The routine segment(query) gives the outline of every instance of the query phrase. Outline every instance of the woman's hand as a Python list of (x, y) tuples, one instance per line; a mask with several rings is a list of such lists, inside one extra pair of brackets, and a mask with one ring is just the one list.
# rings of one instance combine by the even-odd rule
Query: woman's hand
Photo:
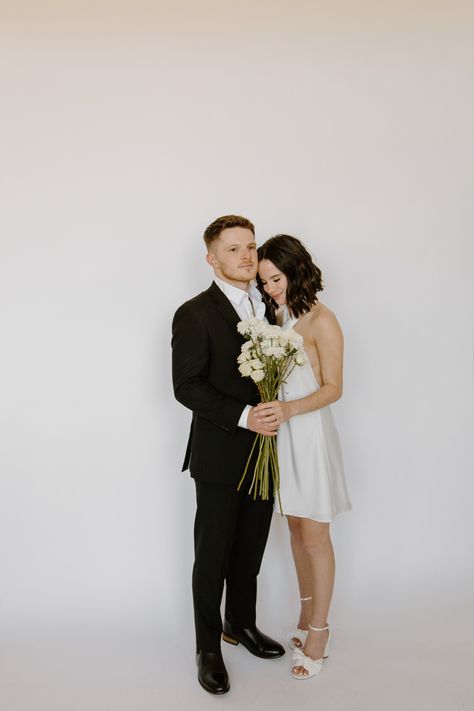
[(273, 423), (275, 428), (276, 428), (291, 417), (289, 403), (277, 400), (271, 402), (258, 404), (254, 409), (255, 415), (261, 423), (266, 425)]

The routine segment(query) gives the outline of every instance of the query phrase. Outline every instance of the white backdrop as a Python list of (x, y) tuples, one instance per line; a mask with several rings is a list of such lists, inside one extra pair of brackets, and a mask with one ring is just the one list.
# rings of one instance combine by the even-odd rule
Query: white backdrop
[[(180, 470), (191, 415), (172, 398), (170, 366), (170, 322), (177, 305), (209, 285), (212, 274), (204, 261), (203, 228), (217, 216), (235, 211), (255, 221), (258, 242), (281, 230), (301, 237), (320, 264), (327, 285), (321, 299), (337, 313), (346, 336), (345, 396), (334, 408), (341, 435), (354, 510), (333, 524), (338, 570), (333, 615), (336, 622), (371, 613), (398, 615), (416, 601), (439, 606), (443, 600), (457, 604), (472, 594), (473, 406), (472, 324), (473, 218), (469, 184), (472, 173), (471, 5), (468, 1), (328, 2), (144, 2), (68, 2), (2, 4), (0, 37), (2, 94), (0, 308), (0, 470), (0, 623), (5, 630), (71, 625), (136, 624), (182, 628), (190, 650), (193, 638), (190, 586), (194, 486)], [(259, 607), (265, 629), (294, 624), (296, 588), (284, 522), (275, 517), (261, 575)]]

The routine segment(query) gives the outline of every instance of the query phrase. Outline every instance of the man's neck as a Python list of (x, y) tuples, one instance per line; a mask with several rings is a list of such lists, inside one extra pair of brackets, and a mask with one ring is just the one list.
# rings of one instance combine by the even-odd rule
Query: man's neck
[(227, 279), (221, 275), (215, 274), (215, 277), (221, 281), (234, 287), (242, 290), (243, 291), (248, 292), (250, 287), (250, 281), (244, 282), (231, 280)]

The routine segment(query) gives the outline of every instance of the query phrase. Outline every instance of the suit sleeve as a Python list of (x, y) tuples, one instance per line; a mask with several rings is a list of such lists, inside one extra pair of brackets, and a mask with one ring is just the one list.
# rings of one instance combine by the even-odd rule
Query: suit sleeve
[(222, 393), (209, 383), (208, 374), (211, 351), (208, 331), (198, 311), (189, 304), (185, 304), (177, 310), (173, 320), (172, 331), (172, 364), (174, 395), (179, 402), (199, 415), (227, 431), (235, 431), (246, 403), (241, 402)]

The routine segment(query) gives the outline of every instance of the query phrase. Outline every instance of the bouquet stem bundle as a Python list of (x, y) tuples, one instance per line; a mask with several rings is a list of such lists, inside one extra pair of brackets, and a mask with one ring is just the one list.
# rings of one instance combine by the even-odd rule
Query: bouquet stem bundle
[[(271, 477), (273, 485), (273, 491), (277, 496), (281, 514), (283, 514), (280, 496), (280, 477), (276, 436), (256, 434), (242, 477), (237, 488), (239, 490), (247, 474), (255, 449), (258, 443), (258, 453), (251, 484), (249, 490), (249, 494), (253, 494), (255, 500), (258, 494), (264, 500), (269, 500), (269, 482)], [(270, 402), (276, 398), (278, 390), (274, 396), (269, 399), (265, 399), (260, 386), (259, 389), (262, 398), (262, 402)]]
[[(271, 402), (277, 399), (280, 388), (296, 365), (302, 365), (305, 361), (301, 336), (292, 330), (283, 331), (279, 326), (271, 326), (256, 319), (249, 319), (238, 323), (238, 331), (249, 340), (242, 346), (241, 354), (238, 359), (240, 372), (245, 377), (252, 377), (259, 391), (261, 402)], [(280, 475), (276, 436), (256, 434), (242, 477), (236, 489), (240, 489), (247, 475), (256, 447), (258, 452), (249, 491), (255, 500), (258, 494), (265, 501), (270, 498), (270, 480), (272, 484), (273, 494), (277, 497), (280, 511), (283, 515), (280, 493)]]

